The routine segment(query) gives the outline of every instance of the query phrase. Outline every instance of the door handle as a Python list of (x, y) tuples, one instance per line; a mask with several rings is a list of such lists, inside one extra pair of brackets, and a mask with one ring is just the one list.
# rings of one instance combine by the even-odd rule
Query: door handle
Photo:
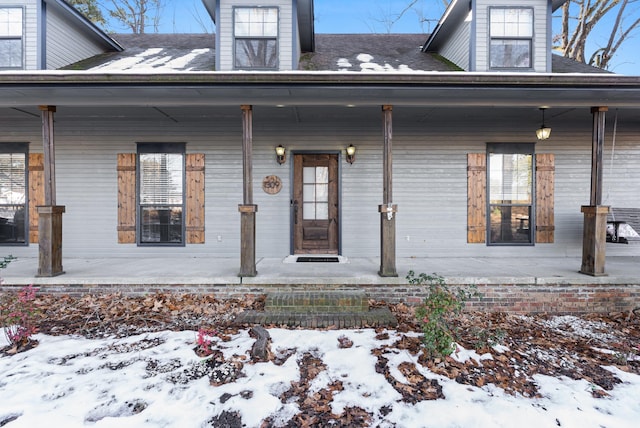
[(296, 200), (297, 201), (292, 201), (293, 214), (294, 218), (294, 224), (298, 224), (298, 201)]

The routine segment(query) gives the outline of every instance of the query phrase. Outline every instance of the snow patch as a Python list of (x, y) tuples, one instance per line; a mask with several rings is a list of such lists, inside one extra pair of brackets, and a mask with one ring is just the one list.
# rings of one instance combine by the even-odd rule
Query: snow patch
[(370, 62), (375, 58), (372, 55), (364, 53), (361, 53), (356, 57), (358, 61), (365, 63)]
[(352, 65), (347, 58), (339, 58), (337, 62), (337, 66), (340, 68), (351, 68), (352, 66)]

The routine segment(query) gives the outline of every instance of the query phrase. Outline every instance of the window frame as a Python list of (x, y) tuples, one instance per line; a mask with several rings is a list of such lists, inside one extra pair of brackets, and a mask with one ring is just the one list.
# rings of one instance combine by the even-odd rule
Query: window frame
[[(234, 6), (232, 9), (232, 17), (233, 25), (232, 29), (233, 33), (233, 66), (234, 70), (279, 70), (280, 40), (280, 8), (276, 6)], [(237, 35), (237, 12), (241, 10), (254, 10), (252, 9), (271, 10), (275, 10), (276, 14), (276, 32), (275, 36), (241, 36)], [(275, 42), (275, 63), (273, 67), (267, 65), (265, 60), (265, 66), (244, 66), (238, 63), (237, 48), (238, 50), (238, 42), (243, 40), (254, 40), (265, 41), (267, 42), (271, 40)]]
[(20, 47), (20, 64), (15, 66), (7, 65), (3, 65), (0, 61), (0, 70), (19, 70), (24, 69), (25, 59), (25, 49), (24, 45), (25, 31), (25, 7), (21, 6), (8, 6), (0, 6), (0, 10), (11, 10), (11, 9), (20, 11), (20, 35), (0, 35), (0, 44), (3, 41), (19, 41)]
[[(136, 242), (138, 246), (145, 247), (182, 247), (186, 246), (187, 237), (186, 232), (186, 143), (137, 143), (136, 164), (137, 164), (136, 173)], [(182, 203), (179, 205), (170, 205), (181, 208), (181, 231), (180, 242), (147, 242), (143, 241), (143, 207), (149, 204), (142, 205), (142, 182), (141, 184), (142, 168), (141, 156), (146, 154), (178, 154), (182, 156)]]
[[(521, 6), (490, 6), (488, 13), (488, 68), (492, 70), (516, 70), (520, 71), (525, 70), (534, 70), (534, 50), (535, 28), (535, 11), (533, 7)], [(492, 12), (499, 10), (507, 11), (510, 10), (529, 10), (531, 13), (531, 19), (530, 36), (506, 35), (494, 36), (492, 30)], [(528, 56), (529, 64), (528, 66), (507, 65), (492, 65), (493, 47), (493, 41), (518, 42), (526, 41), (529, 45), (529, 52)]]
[[(535, 143), (487, 143), (486, 152), (486, 246), (535, 246), (536, 240), (535, 232), (536, 230), (536, 164)], [(531, 155), (531, 181), (530, 186), (531, 200), (530, 205), (522, 204), (494, 204), (491, 200), (491, 154), (520, 154)], [(528, 220), (529, 238), (529, 242), (492, 242), (491, 235), (492, 231), (491, 212), (491, 208), (495, 205), (514, 207), (529, 207), (529, 216)]]
[[(29, 214), (29, 143), (0, 143), (0, 154), (12, 154), (17, 153), (24, 154), (25, 159), (24, 162), (24, 201), (23, 238), (23, 242), (4, 242), (0, 241), (0, 246), (28, 246), (30, 241)], [(17, 204), (9, 204), (13, 206)]]

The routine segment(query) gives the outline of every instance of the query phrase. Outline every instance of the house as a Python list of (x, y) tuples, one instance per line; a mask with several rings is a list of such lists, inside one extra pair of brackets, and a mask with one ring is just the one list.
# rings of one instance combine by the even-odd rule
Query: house
[[(640, 78), (614, 75), (551, 54), (551, 13), (563, 4), (563, 0), (497, 0), (453, 1), (431, 35), (315, 35), (312, 0), (211, 0), (202, 0), (216, 24), (216, 35), (107, 35), (73, 11), (64, 0), (0, 0), (0, 180), (1, 241), (17, 257), (39, 257), (38, 276), (62, 275), (64, 258), (239, 258), (238, 274), (248, 281), (257, 274), (256, 258), (321, 255), (349, 258), (380, 258), (379, 276), (395, 278), (397, 258), (506, 258), (515, 263), (540, 257), (582, 257), (581, 272), (591, 276), (605, 275), (605, 255), (640, 256), (640, 246), (605, 244), (607, 206), (640, 207), (640, 174)], [(93, 48), (90, 52), (60, 41), (54, 27), (75, 28), (74, 42)], [(542, 141), (535, 136), (538, 129), (551, 130)], [(54, 56), (81, 55), (54, 62)]]

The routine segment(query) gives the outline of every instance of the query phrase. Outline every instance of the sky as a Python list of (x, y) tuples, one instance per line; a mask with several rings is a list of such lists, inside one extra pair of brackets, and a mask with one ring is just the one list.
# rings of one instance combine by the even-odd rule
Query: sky
[[(389, 28), (388, 21), (402, 12), (409, 0), (314, 0), (315, 26), (316, 33), (386, 33)], [(210, 18), (200, 0), (166, 0), (159, 33), (191, 33), (214, 32), (215, 30)], [(443, 1), (439, 0), (418, 0), (420, 14), (415, 9), (407, 10), (402, 17), (390, 27), (392, 32), (401, 33), (430, 33), (444, 11)], [(616, 73), (630, 75), (640, 75), (640, 28), (637, 28), (634, 35), (626, 41), (617, 53), (610, 70)], [(611, 26), (611, 20), (602, 23), (602, 28), (597, 28), (592, 39), (591, 50), (607, 43), (608, 35), (607, 26)], [(629, 21), (640, 16), (640, 5), (630, 9), (625, 19)], [(560, 18), (554, 18), (554, 35), (560, 32)], [(421, 17), (431, 18), (425, 22)], [(114, 27), (115, 32), (123, 30)]]

